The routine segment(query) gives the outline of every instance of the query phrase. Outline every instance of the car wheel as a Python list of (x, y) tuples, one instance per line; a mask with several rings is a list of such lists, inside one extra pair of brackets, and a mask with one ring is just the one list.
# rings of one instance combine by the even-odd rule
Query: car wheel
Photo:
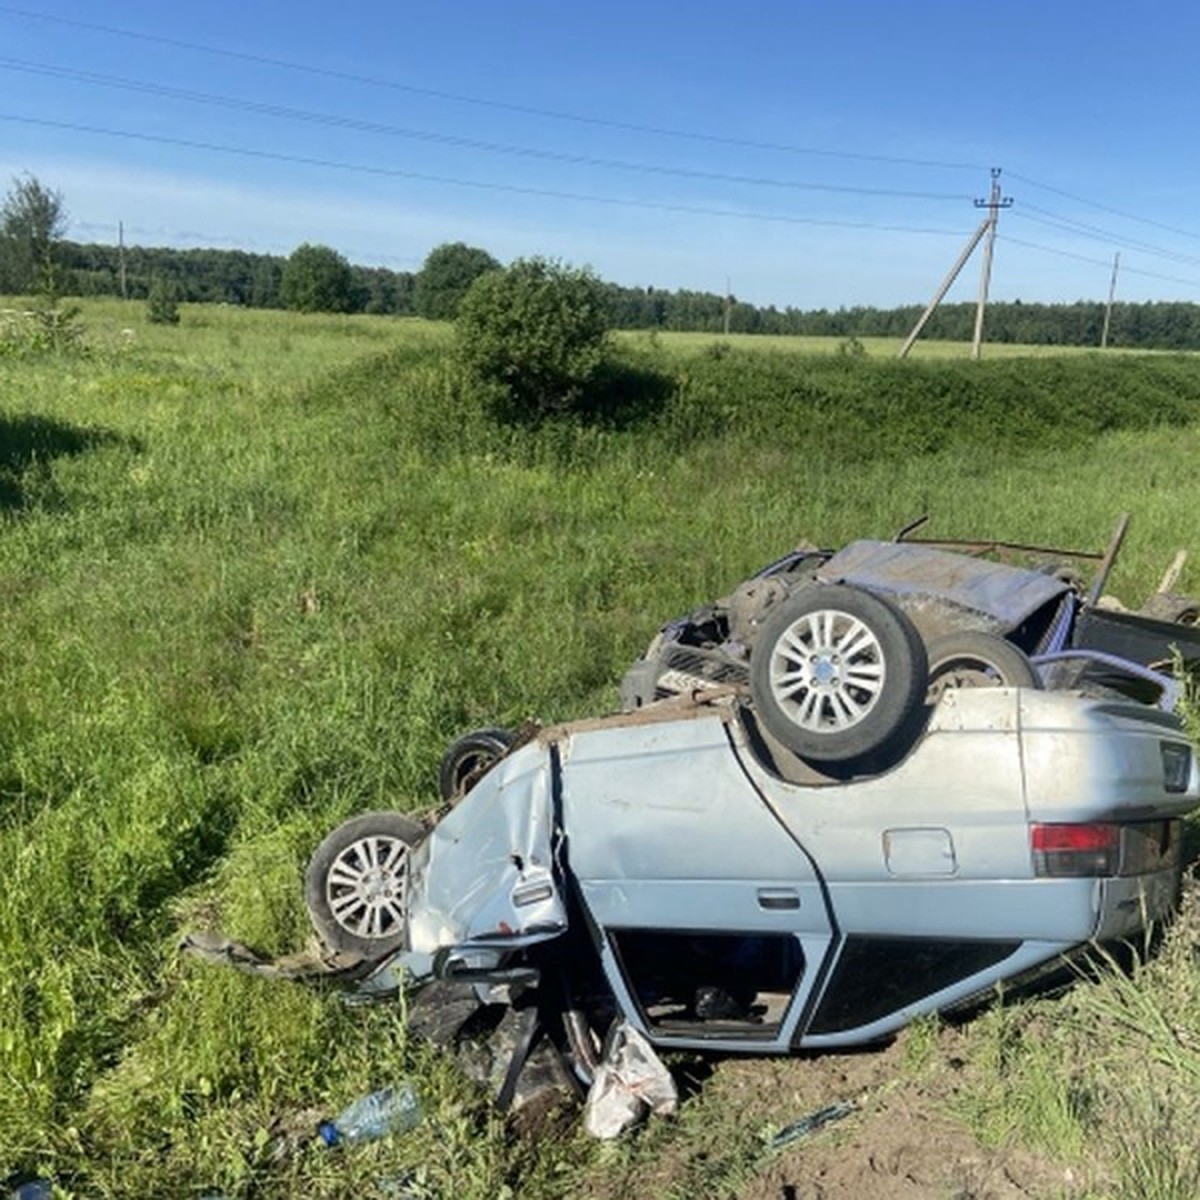
[(439, 770), (439, 792), (445, 802), (452, 805), (462, 799), (474, 786), (510, 749), (515, 739), (514, 734), (506, 729), (489, 727), (470, 732), (455, 740), (445, 752)]
[(751, 659), (750, 693), (761, 722), (784, 746), (801, 757), (816, 762), (845, 764), (878, 752), (910, 725), (914, 712), (922, 709), (928, 681), (925, 648), (912, 622), (892, 604), (872, 594), (843, 584), (807, 587), (773, 607), (764, 618)]
[(333, 951), (359, 953), (367, 957), (384, 957), (403, 947), (406, 935), (406, 897), (410, 854), (425, 836), (424, 827), (400, 814), (386, 811), (363, 814), (339, 825), (320, 843), (305, 873), (305, 900), (311, 921), (322, 942)]
[(935, 703), (948, 688), (989, 686), (996, 687), (1042, 687), (1041, 679), (1031, 661), (1018, 647), (995, 635), (974, 631), (963, 631), (932, 640), (928, 645), (929, 681), (927, 697), (929, 703)]

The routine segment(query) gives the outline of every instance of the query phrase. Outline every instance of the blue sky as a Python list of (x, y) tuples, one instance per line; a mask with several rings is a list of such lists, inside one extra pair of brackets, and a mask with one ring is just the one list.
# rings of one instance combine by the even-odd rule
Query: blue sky
[[(333, 245), (353, 261), (415, 271), (433, 245), (461, 239), (506, 260), (535, 253), (565, 259), (623, 284), (724, 291), (754, 302), (810, 308), (925, 302), (978, 225), (993, 166), (1014, 205), (1000, 214), (992, 297), (1054, 302), (1106, 296), (1115, 252), (1121, 256), (1117, 298), (1200, 300), (1200, 175), (1193, 128), (1200, 105), (1200, 5), (1011, 0), (1003, 6), (934, 2), (653, 3), (510, 0), (345, 5), (209, 0), (205, 5), (59, 0), (0, 5), (0, 183), (26, 171), (63, 192), (77, 240), (114, 241), (121, 220), (129, 243), (234, 247), (285, 254), (305, 240)], [(975, 255), (950, 297), (973, 300), (980, 271)]]

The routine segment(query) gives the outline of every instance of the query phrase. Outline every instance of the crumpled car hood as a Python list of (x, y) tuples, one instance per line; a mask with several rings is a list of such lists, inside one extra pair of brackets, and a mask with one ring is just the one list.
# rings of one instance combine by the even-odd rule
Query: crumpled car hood
[(484, 777), (456, 807), (438, 823), (413, 856), (410, 868), (408, 904), (410, 951), (429, 955), (442, 947), (516, 948), (559, 935), (567, 926), (566, 908), (553, 872), (558, 833), (555, 827), (551, 751), (536, 741), (514, 752)]

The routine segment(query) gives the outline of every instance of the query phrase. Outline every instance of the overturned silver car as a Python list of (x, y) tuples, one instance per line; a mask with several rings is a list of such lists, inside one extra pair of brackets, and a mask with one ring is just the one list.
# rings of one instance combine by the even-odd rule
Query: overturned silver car
[(921, 1014), (972, 1006), (1004, 984), (1032, 980), (1090, 945), (1136, 938), (1171, 911), (1180, 881), (1181, 817), (1200, 802), (1200, 769), (1175, 717), (1147, 705), (1028, 687), (947, 688), (924, 712), (920, 731), (899, 761), (870, 776), (842, 779), (780, 760), (761, 734), (753, 706), (743, 691), (710, 689), (624, 714), (540, 730), (495, 762), (431, 830), (390, 811), (359, 816), (328, 835), (313, 859), (305, 882), (309, 911), (326, 945), (377, 963), (378, 977), (415, 985), (434, 978), (472, 982), (486, 999), (523, 1000), (560, 1024), (576, 1070), (586, 1078), (608, 1023), (621, 1016), (658, 1046), (761, 1053), (844, 1046), (878, 1040)]

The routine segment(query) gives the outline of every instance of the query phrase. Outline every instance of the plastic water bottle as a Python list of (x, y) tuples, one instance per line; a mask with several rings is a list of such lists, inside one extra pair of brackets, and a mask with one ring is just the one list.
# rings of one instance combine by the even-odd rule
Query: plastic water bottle
[(53, 1186), (49, 1180), (44, 1178), (36, 1178), (27, 1181), (12, 1189), (9, 1195), (9, 1200), (52, 1200)]
[(384, 1088), (356, 1100), (331, 1121), (324, 1121), (318, 1127), (318, 1134), (327, 1146), (352, 1145), (380, 1138), (390, 1133), (407, 1131), (418, 1124), (422, 1115), (420, 1101), (411, 1083), (403, 1081), (392, 1087)]

